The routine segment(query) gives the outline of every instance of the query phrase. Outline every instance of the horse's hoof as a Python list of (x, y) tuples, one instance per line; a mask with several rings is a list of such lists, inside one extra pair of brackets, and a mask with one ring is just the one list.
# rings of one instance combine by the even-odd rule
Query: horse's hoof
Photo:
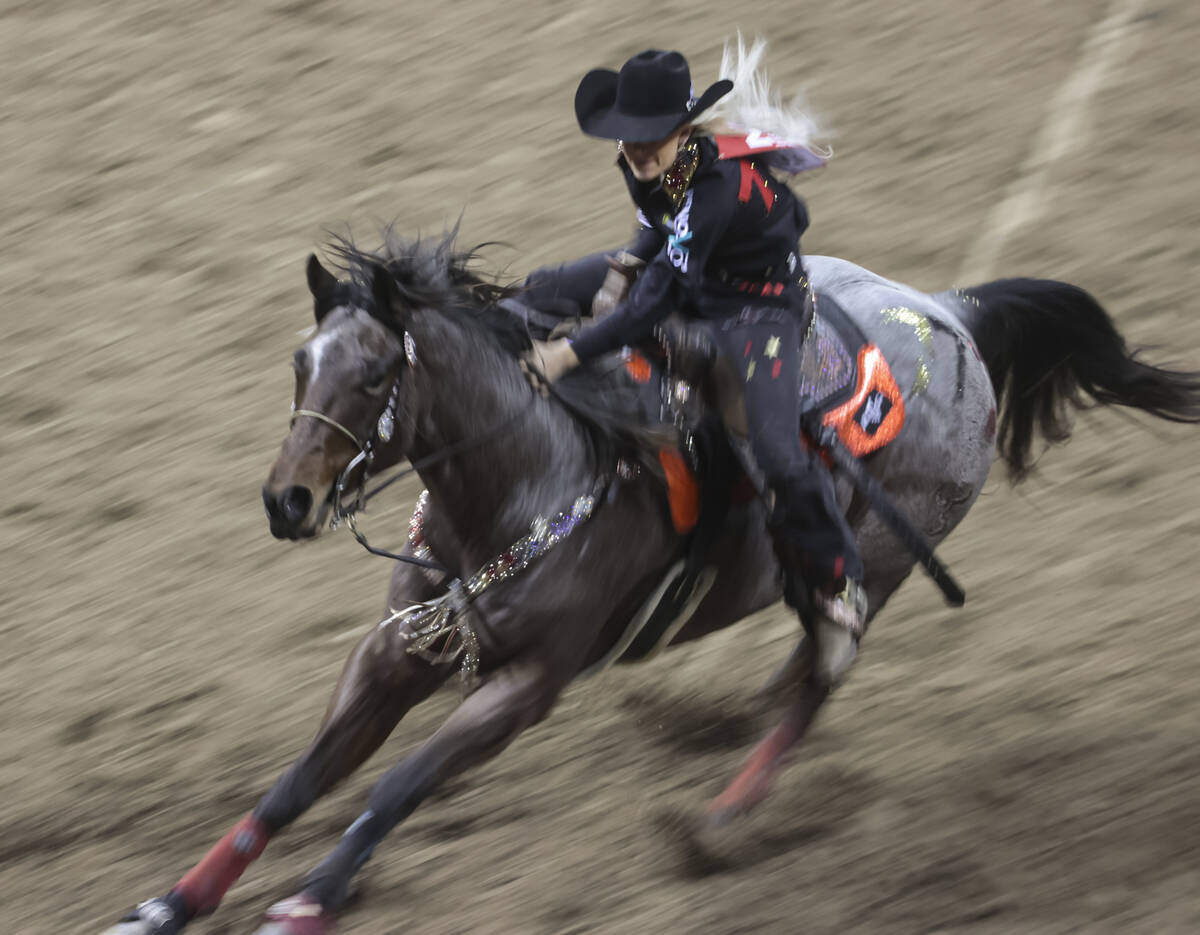
[(158, 898), (144, 901), (115, 925), (104, 931), (101, 935), (176, 935), (186, 925), (186, 920), (179, 917), (172, 906), (165, 899)]
[(287, 898), (271, 906), (267, 911), (263, 924), (255, 931), (254, 935), (330, 935), (334, 930), (334, 917), (323, 909), (319, 902), (302, 894)]

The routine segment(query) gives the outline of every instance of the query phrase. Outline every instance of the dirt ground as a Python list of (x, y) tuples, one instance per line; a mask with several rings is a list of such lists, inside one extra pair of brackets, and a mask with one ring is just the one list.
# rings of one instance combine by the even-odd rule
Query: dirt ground
[[(714, 77), (722, 40), (738, 29), (771, 37), (770, 72), (782, 87), (802, 85), (837, 132), (833, 165), (799, 184), (814, 215), (806, 251), (837, 254), (926, 289), (952, 286), (979, 244), (995, 248), (994, 275), (1066, 278), (1101, 297), (1132, 341), (1156, 346), (1155, 359), (1200, 366), (1199, 6), (1191, 0), (1037, 0), (627, 3), (334, 0), (18, 2), (0, 4), (0, 289), (4, 339), (0, 343), (0, 598), (0, 932), (97, 932), (135, 902), (166, 890), (257, 797), (310, 737), (354, 635), (377, 621), (389, 569), (341, 533), (301, 547), (270, 539), (258, 492), (287, 424), (290, 354), (310, 316), (302, 263), (329, 231), (349, 225), (368, 242), (381, 219), (432, 234), (462, 215), (464, 241), (503, 240), (488, 255), (509, 273), (622, 241), (631, 218), (608, 148), (577, 133), (570, 103), (580, 73), (655, 44), (687, 51), (699, 84)], [(914, 577), (880, 619), (855, 670), (773, 799), (704, 858), (681, 846), (678, 828), (721, 788), (773, 717), (754, 692), (791, 644), (792, 625), (778, 610), (696, 646), (572, 689), (551, 719), (417, 812), (376, 854), (340, 930), (355, 933), (1189, 933), (1200, 931), (1200, 651), (1194, 633), (1200, 590), (1200, 432), (1108, 411), (1083, 415), (1071, 444), (1048, 452), (1036, 477), (1014, 492), (996, 470), (983, 499), (941, 552), (969, 590), (964, 611), (944, 609), (930, 584)], [(457, 699), (449, 690), (412, 715), (367, 769), (273, 844), (199, 933), (240, 933), (332, 845), (380, 771), (431, 730)], [(414, 488), (371, 519), (375, 535), (399, 543)], [(1029, 192), (1011, 231), (992, 212), (1008, 192)]]

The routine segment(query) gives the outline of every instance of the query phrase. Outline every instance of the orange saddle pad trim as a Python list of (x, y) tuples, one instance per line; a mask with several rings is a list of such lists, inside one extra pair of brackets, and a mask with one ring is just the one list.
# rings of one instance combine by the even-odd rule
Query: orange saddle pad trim
[(675, 449), (665, 448), (659, 450), (659, 459), (664, 471), (668, 486), (668, 501), (673, 524), (678, 533), (683, 534), (693, 531), (698, 521), (700, 505), (700, 483), (681, 452)]
[(894, 439), (904, 424), (905, 412), (903, 396), (880, 349), (876, 345), (866, 344), (858, 352), (858, 384), (852, 397), (844, 403), (826, 412), (822, 418), (823, 425), (834, 426), (843, 444), (857, 457), (876, 451)]

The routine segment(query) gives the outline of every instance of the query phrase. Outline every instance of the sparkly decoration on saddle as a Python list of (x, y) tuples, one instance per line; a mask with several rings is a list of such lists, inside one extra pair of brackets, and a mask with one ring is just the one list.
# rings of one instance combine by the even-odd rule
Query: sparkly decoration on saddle
[[(931, 322), (927, 316), (906, 307), (889, 307), (881, 310), (880, 314), (886, 321), (903, 325), (911, 328), (924, 349), (932, 358), (933, 348)], [(927, 389), (930, 379), (930, 374), (924, 353), (918, 361), (912, 392), (918, 395)]]
[[(447, 593), (432, 601), (415, 603), (394, 611), (379, 623), (380, 628), (398, 622), (402, 635), (409, 641), (408, 652), (437, 664), (459, 662), (461, 679), (465, 687), (473, 686), (479, 663), (479, 640), (469, 620), (472, 602), (492, 585), (512, 577), (525, 570), (531, 563), (549, 552), (591, 516), (597, 503), (597, 492), (606, 485), (599, 480), (592, 493), (577, 497), (570, 508), (549, 518), (539, 516), (532, 521), (530, 533), (481, 568), (464, 583), (456, 578), (450, 584)], [(422, 526), (429, 501), (428, 490), (419, 495), (409, 526), (409, 541), (418, 557), (432, 557), (424, 539)]]
[(679, 208), (699, 161), (699, 146), (695, 143), (690, 143), (681, 148), (674, 162), (664, 175), (662, 183), (662, 187), (670, 199), (675, 209)]
[(778, 358), (781, 348), (781, 341), (779, 337), (774, 335), (770, 337), (766, 343), (764, 351), (765, 356), (772, 359)]
[(410, 332), (405, 331), (403, 339), (404, 350), (406, 359), (410, 367), (415, 367), (417, 363), (417, 354), (414, 340)]
[(818, 313), (814, 312), (801, 347), (800, 378), (800, 393), (802, 398), (807, 398), (819, 404), (843, 390), (855, 376), (855, 360), (833, 326)]

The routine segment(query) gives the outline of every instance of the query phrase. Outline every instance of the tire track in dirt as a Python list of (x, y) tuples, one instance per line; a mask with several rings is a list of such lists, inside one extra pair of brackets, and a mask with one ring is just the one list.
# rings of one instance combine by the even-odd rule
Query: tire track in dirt
[(1137, 26), (1146, 0), (1113, 0), (1108, 13), (1088, 34), (1076, 67), (1051, 100), (1039, 134), (1017, 177), (1009, 186), (1003, 199), (995, 205), (979, 237), (972, 246), (962, 264), (956, 282), (966, 284), (992, 279), (1005, 245), (1014, 234), (1042, 216), (1051, 197), (1050, 180), (1055, 167), (1067, 157), (1084, 146), (1089, 137), (1088, 117), (1090, 104), (1112, 74), (1131, 53), (1141, 35)]

